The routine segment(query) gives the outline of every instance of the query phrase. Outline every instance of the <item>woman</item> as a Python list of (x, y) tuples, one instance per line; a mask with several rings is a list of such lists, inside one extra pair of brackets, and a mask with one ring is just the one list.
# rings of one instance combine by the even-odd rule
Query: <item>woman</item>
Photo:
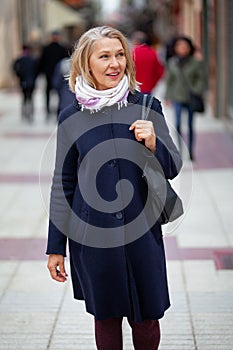
[[(190, 92), (200, 96), (204, 91), (206, 86), (205, 79), (204, 66), (202, 61), (194, 56), (195, 49), (190, 39), (184, 36), (177, 36), (173, 42), (173, 56), (168, 61), (166, 75), (166, 100), (171, 100), (174, 106), (176, 121), (176, 127), (178, 134), (182, 136), (181, 123), (181, 115), (183, 110), (186, 110), (188, 114), (189, 140), (188, 145), (190, 159), (194, 161), (193, 144), (194, 139), (193, 116), (193, 111), (190, 104)], [(181, 140), (179, 137), (179, 144)]]
[(134, 67), (126, 39), (118, 30), (108, 27), (98, 27), (89, 30), (81, 37), (71, 59), (70, 86), (76, 97), (74, 105), (67, 107), (59, 117), (56, 163), (52, 188), (48, 245), (47, 249), (49, 270), (52, 278), (59, 282), (64, 282), (67, 278), (64, 262), (67, 236), (69, 237), (69, 245), (71, 272), (74, 294), (74, 298), (85, 301), (87, 311), (95, 316), (95, 334), (97, 349), (105, 350), (122, 350), (122, 319), (126, 316), (131, 327), (134, 346), (137, 350), (158, 349), (160, 339), (159, 320), (170, 305), (168, 292), (164, 251), (161, 226), (156, 222), (144, 232), (137, 234), (138, 227), (147, 224), (147, 215), (143, 211), (147, 196), (147, 185), (142, 177), (143, 161), (157, 159), (167, 178), (173, 178), (178, 174), (182, 162), (168, 131), (159, 101), (153, 98), (152, 110), (159, 116), (157, 127), (150, 121), (141, 120), (141, 107), (144, 95), (137, 90)]

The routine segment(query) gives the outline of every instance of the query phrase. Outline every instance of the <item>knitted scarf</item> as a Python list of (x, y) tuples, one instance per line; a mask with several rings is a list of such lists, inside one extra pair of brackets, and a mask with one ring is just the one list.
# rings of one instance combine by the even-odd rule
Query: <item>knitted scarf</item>
[(87, 82), (82, 76), (77, 76), (76, 80), (75, 89), (76, 98), (81, 105), (81, 110), (86, 109), (90, 110), (92, 114), (93, 113), (98, 111), (107, 106), (111, 106), (117, 103), (119, 110), (123, 105), (127, 106), (127, 98), (129, 91), (128, 77), (125, 75), (116, 87), (105, 90), (97, 90), (91, 87)]

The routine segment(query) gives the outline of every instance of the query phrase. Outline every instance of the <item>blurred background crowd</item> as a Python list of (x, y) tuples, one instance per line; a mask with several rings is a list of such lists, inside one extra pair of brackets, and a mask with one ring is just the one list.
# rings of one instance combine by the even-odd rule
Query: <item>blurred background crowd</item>
[[(17, 86), (18, 82), (17, 77), (17, 65), (14, 66), (16, 60), (22, 56), (32, 56), (30, 63), (31, 71), (30, 76), (31, 80), (30, 85), (29, 98), (34, 89), (37, 76), (43, 74), (46, 80), (45, 96), (45, 108), (47, 119), (50, 113), (49, 99), (50, 91), (58, 87), (59, 82), (52, 82), (52, 77), (56, 64), (71, 53), (71, 48), (83, 32), (91, 27), (104, 24), (111, 25), (119, 29), (133, 42), (135, 32), (142, 32), (146, 34), (146, 42), (156, 53), (158, 61), (164, 68), (171, 53), (170, 48), (173, 39), (178, 35), (182, 34), (191, 38), (196, 48), (195, 55), (203, 60), (207, 75), (207, 82), (208, 100), (213, 116), (217, 118), (224, 118), (232, 126), (233, 116), (233, 70), (230, 63), (233, 58), (233, 44), (231, 37), (233, 26), (233, 2), (229, 0), (90, 0), (2, 0), (0, 16), (0, 36), (2, 44), (2, 52), (0, 58), (0, 88), (11, 88)], [(68, 68), (62, 65), (62, 74), (66, 73)], [(158, 80), (162, 74), (160, 66), (160, 74), (157, 78)], [(33, 107), (28, 107), (28, 114)], [(29, 62), (27, 57), (27, 66), (29, 69)], [(58, 105), (58, 111), (63, 107)], [(53, 54), (49, 54), (49, 49)], [(27, 99), (27, 95), (23, 97)]]

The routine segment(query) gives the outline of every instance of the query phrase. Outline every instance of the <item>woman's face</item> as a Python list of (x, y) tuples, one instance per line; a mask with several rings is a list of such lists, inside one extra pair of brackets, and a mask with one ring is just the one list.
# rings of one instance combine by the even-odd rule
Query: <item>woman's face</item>
[(93, 51), (89, 59), (89, 68), (95, 84), (97, 90), (104, 90), (116, 87), (123, 77), (125, 72), (126, 66), (126, 59), (123, 47), (119, 39), (113, 38), (101, 38), (95, 42), (93, 47)]
[(175, 51), (176, 55), (181, 56), (179, 57), (184, 57), (188, 55), (189, 55), (190, 51), (190, 47), (188, 43), (184, 40), (178, 40), (175, 45)]

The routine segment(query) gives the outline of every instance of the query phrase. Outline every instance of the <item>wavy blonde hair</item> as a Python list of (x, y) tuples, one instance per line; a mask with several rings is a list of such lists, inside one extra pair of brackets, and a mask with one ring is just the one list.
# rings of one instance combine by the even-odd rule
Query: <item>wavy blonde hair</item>
[(111, 27), (105, 26), (93, 28), (84, 33), (80, 38), (76, 46), (71, 58), (71, 67), (69, 79), (69, 85), (71, 90), (75, 93), (75, 87), (76, 77), (81, 75), (91, 86), (95, 88), (93, 78), (89, 71), (89, 59), (93, 51), (93, 47), (96, 41), (100, 39), (105, 38), (118, 39), (121, 43), (124, 50), (125, 55), (126, 59), (126, 65), (125, 74), (127, 75), (129, 83), (129, 88), (131, 92), (135, 91), (137, 85), (136, 80), (135, 69), (130, 50), (128, 45), (127, 40), (121, 32)]

